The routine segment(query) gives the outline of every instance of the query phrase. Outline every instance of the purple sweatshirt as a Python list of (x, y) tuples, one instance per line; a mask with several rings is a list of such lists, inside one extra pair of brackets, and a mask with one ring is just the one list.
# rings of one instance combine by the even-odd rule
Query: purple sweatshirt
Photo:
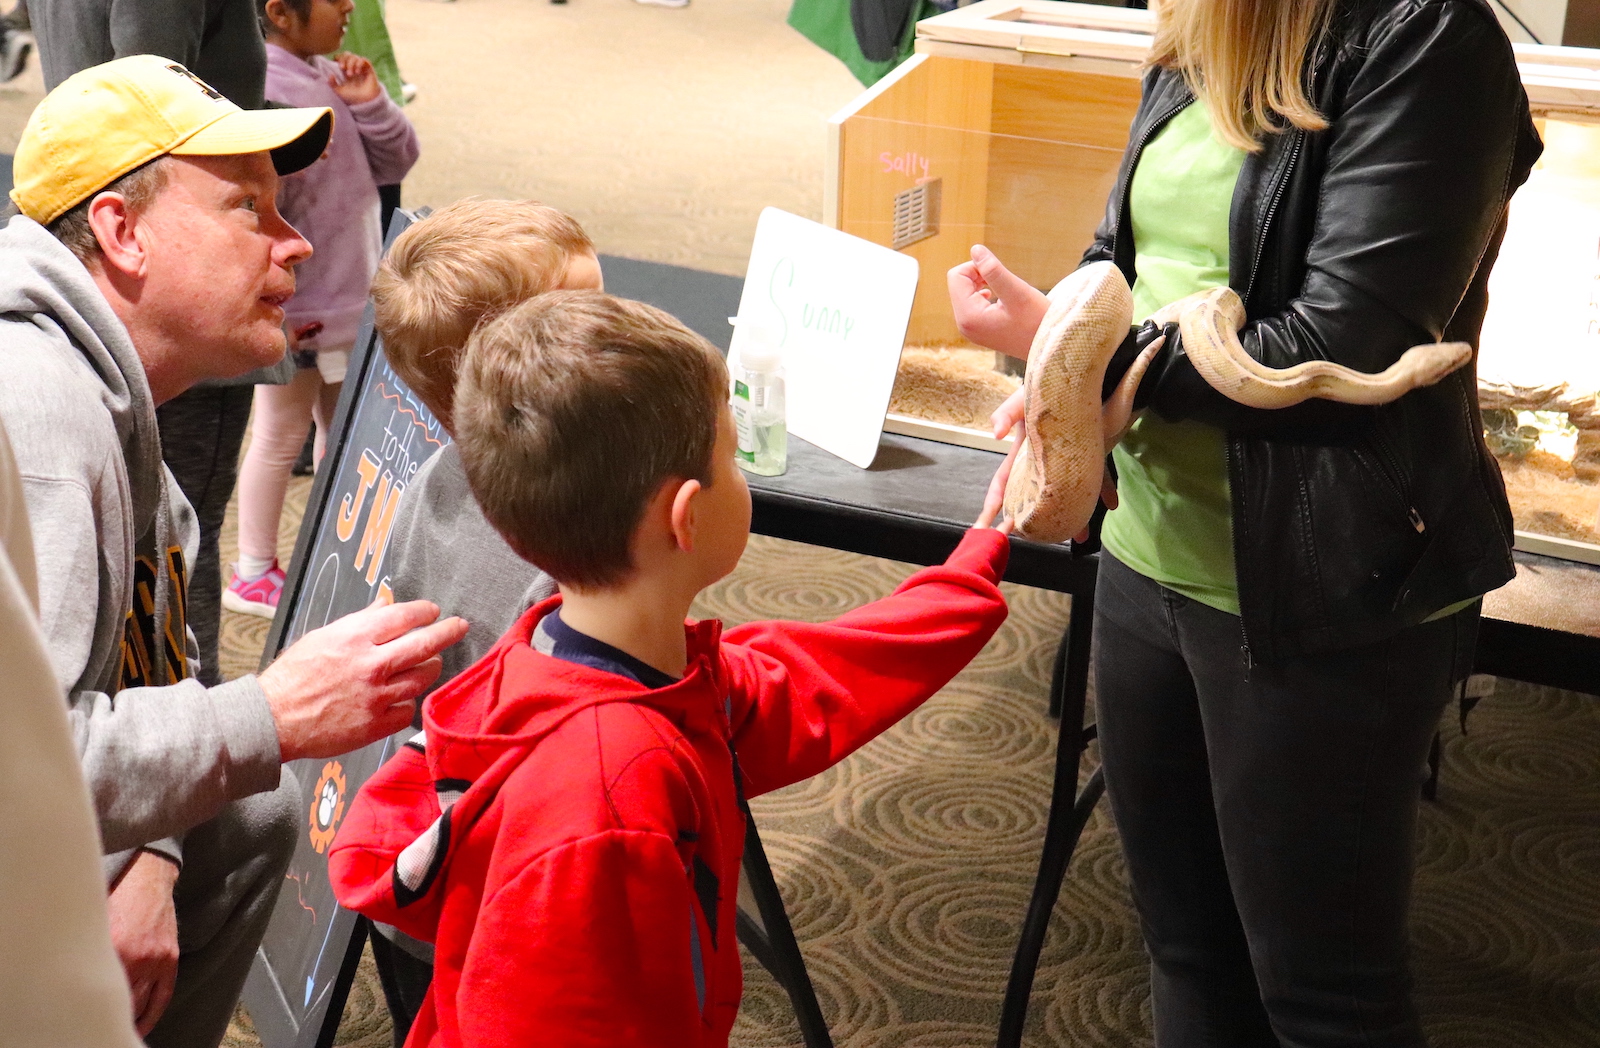
[(266, 99), (295, 107), (329, 106), (334, 112), (333, 133), (323, 157), (304, 171), (282, 178), (278, 199), (279, 211), (313, 244), (314, 256), (297, 268), (297, 291), (286, 305), (286, 328), (291, 331), (316, 321), (325, 325), (319, 335), (301, 341), (301, 348), (346, 349), (354, 342), (381, 254), (380, 208), (377, 186), (399, 183), (415, 163), (419, 150), (416, 132), (400, 108), (382, 91), (368, 102), (350, 106), (338, 97), (327, 78), (340, 76), (337, 64), (323, 56), (304, 61), (274, 44), (267, 45)]

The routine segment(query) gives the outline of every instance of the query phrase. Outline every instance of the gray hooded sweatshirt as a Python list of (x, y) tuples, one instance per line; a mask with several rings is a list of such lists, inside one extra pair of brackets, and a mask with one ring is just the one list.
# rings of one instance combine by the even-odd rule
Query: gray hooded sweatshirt
[(257, 679), (248, 676), (208, 690), (192, 678), (197, 648), (183, 620), (187, 565), (193, 562), (198, 534), (193, 512), (163, 464), (154, 406), (141, 361), (126, 331), (81, 263), (39, 224), (19, 215), (0, 231), (0, 418), (11, 437), (36, 546), (41, 623), (55, 673), (68, 698), (70, 726), (96, 808), (108, 879), (118, 876), (141, 846), (181, 861), (181, 836), (237, 799), (279, 786), (280, 756), (274, 720)]

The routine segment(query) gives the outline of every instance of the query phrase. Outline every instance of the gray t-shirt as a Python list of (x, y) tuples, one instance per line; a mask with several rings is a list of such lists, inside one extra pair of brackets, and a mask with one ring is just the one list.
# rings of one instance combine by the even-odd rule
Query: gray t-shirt
[(401, 498), (386, 560), (396, 601), (427, 599), (440, 606), (442, 616), (459, 615), (470, 623), (467, 636), (442, 654), (444, 669), (434, 688), (441, 686), (482, 657), (528, 607), (554, 594), (557, 586), (547, 574), (520, 558), (486, 520), (471, 494), (457, 448), (449, 444), (424, 463)]

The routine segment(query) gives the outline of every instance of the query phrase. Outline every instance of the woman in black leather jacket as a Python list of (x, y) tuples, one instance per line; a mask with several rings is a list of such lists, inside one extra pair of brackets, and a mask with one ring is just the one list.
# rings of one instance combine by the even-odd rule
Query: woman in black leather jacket
[[(1281, 412), (1244, 408), (1209, 388), (1187, 360), (1176, 326), (1133, 331), (1106, 385), (1159, 333), (1167, 336), (1135, 404), (1149, 409), (1116, 455), (1125, 502), (1146, 506), (1145, 543), (1107, 539), (1095, 605), (1096, 689), (1103, 765), (1151, 961), (1157, 1045), (1416, 1046), (1426, 1044), (1410, 995), (1406, 940), (1416, 812), (1427, 750), (1444, 704), (1469, 668), (1482, 595), (1513, 577), (1511, 518), (1499, 472), (1483, 443), (1473, 366), (1378, 409), (1313, 401)], [(1273, 368), (1324, 358), (1376, 373), (1421, 341), (1477, 341), (1509, 199), (1541, 152), (1509, 43), (1484, 0), (1168, 0), (1116, 188), (1085, 262), (1115, 261), (1146, 308), (1160, 306), (1160, 269), (1203, 248), (1246, 305), (1245, 350)], [(1044, 310), (1044, 299), (982, 249), (950, 275), (958, 322), (973, 341), (1024, 355)], [(1173, 173), (1194, 156), (1213, 165), (1197, 176), (1193, 211), (1215, 210), (1211, 244), (1183, 244), (1195, 226)], [(1232, 549), (1181, 548), (1208, 490)], [(1194, 555), (1221, 563), (1233, 587), (1186, 587), (1183, 567)], [(1196, 105), (1210, 117), (1212, 142), (1194, 139)], [(1020, 400), (996, 414), (1000, 433), (1020, 419)], [(1298, 25), (1303, 63), (1282, 61)], [(1232, 190), (1216, 178), (1236, 144)]]

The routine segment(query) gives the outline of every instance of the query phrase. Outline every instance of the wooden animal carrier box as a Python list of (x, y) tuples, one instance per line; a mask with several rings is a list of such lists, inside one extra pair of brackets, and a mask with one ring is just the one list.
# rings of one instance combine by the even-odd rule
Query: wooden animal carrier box
[[(825, 223), (916, 257), (922, 269), (886, 430), (1002, 451), (988, 433), (987, 416), (1020, 382), (1015, 367), (962, 340), (951, 316), (945, 273), (983, 242), (1029, 283), (1046, 290), (1076, 265), (1102, 214), (1122, 156), (1154, 27), (1154, 14), (1144, 11), (1048, 0), (984, 0), (918, 23), (915, 55), (832, 118), (824, 200)], [(1516, 44), (1518, 62), (1548, 152), (1513, 204), (1511, 223), (1493, 279), (1479, 367), (1487, 436), (1508, 480), (1521, 548), (1600, 564), (1600, 115), (1600, 50)]]

